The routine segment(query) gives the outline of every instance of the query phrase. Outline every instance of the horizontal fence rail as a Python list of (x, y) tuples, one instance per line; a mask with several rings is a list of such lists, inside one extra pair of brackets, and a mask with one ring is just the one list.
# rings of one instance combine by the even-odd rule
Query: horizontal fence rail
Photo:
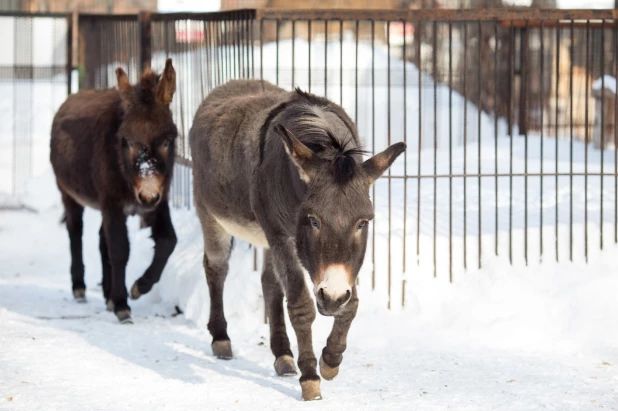
[(118, 65), (128, 68), (133, 81), (143, 67), (161, 70), (165, 57), (173, 57), (179, 85), (171, 107), (179, 130), (177, 166), (172, 196), (175, 206), (191, 206), (191, 156), (187, 138), (195, 110), (211, 89), (235, 78), (262, 78), (291, 91), (296, 86), (341, 104), (356, 123), (365, 148), (373, 154), (398, 141), (405, 141), (409, 149), (371, 189), (375, 210), (364, 271), (359, 286), (375, 289), (389, 307), (405, 305), (406, 279), (422, 271), (452, 281), (467, 270), (481, 268), (486, 260), (501, 255), (515, 264), (536, 264), (542, 260), (585, 260), (607, 244), (618, 242), (618, 180), (616, 106), (618, 35), (615, 10), (542, 10), (520, 9), (448, 10), (295, 10), (261, 9), (216, 13), (143, 14), (127, 16), (79, 16), (80, 86), (107, 88), (115, 84), (114, 68)]

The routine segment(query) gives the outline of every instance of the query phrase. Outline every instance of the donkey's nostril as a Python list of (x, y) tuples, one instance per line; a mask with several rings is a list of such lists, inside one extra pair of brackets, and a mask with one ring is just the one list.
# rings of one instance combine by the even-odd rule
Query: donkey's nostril
[(155, 197), (154, 198), (153, 196), (152, 203), (157, 203), (160, 197), (159, 193), (158, 195), (157, 193)]
[(322, 301), (326, 301), (326, 297), (324, 292), (324, 288), (320, 288), (319, 293), (322, 300)]
[(141, 204), (144, 204), (146, 201), (144, 197), (143, 197), (141, 193), (138, 193), (138, 199)]

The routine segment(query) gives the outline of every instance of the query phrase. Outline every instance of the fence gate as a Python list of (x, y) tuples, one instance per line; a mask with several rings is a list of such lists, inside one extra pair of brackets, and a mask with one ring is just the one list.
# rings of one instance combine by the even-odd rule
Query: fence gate
[(54, 114), (61, 103), (65, 100), (70, 89), (68, 62), (70, 58), (69, 48), (71, 24), (70, 16), (63, 14), (27, 14), (15, 12), (1, 12), (0, 17), (0, 66), (0, 138), (0, 197), (6, 199), (2, 203), (6, 205), (18, 205), (19, 196), (24, 192), (27, 180), (45, 170), (49, 163), (49, 140), (51, 124)]

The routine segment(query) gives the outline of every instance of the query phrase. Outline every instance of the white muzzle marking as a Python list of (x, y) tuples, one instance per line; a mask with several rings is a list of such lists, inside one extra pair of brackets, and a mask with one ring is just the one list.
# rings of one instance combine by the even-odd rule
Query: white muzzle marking
[(350, 278), (349, 272), (343, 264), (334, 264), (327, 267), (324, 273), (323, 280), (316, 286), (314, 286), (314, 291), (316, 295), (323, 289), (325, 294), (332, 300), (336, 300), (351, 291)]

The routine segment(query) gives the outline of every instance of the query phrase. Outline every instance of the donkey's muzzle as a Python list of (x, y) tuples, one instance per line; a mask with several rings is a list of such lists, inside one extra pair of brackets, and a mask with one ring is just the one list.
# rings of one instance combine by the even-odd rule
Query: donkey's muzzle
[(134, 185), (135, 195), (136, 199), (141, 206), (147, 209), (151, 209), (157, 206), (161, 200), (163, 194), (164, 184), (163, 176), (159, 174), (153, 174), (145, 177), (140, 177), (135, 180)]
[(320, 288), (316, 296), (318, 310), (322, 315), (329, 316), (335, 315), (338, 312), (347, 304), (351, 297), (351, 289), (346, 290), (342, 293), (329, 293), (328, 288)]
[(138, 200), (141, 205), (147, 208), (151, 208), (157, 206), (161, 197), (158, 193), (153, 196), (149, 197), (145, 196), (141, 193), (138, 193)]

